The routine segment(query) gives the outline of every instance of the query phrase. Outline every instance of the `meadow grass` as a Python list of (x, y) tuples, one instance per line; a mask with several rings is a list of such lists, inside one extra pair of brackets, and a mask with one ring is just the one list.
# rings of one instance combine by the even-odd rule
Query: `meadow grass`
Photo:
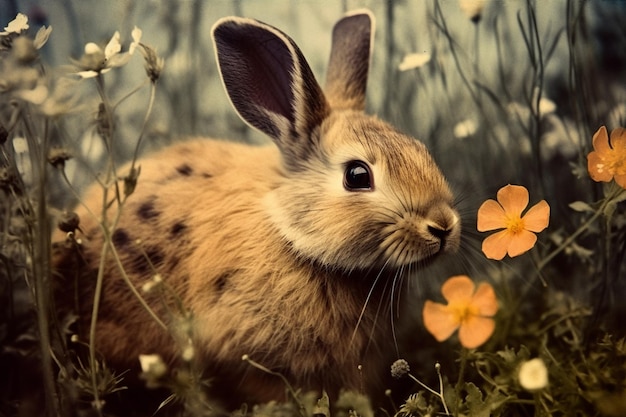
[[(375, 5), (385, 35), (370, 84), (375, 111), (426, 143), (458, 192), (464, 235), (461, 251), (446, 265), (429, 269), (430, 282), (419, 284), (398, 336), (398, 359), (380, 379), (390, 382), (385, 406), (375, 405), (361, 393), (345, 391), (334, 404), (284, 383), (290, 402), (245, 406), (235, 415), (371, 416), (375, 414), (405, 416), (621, 416), (626, 414), (626, 309), (622, 301), (626, 294), (626, 132), (618, 129), (626, 124), (624, 47), (626, 39), (619, 17), (625, 14), (620, 5), (567, 0), (559, 3), (559, 16), (545, 17), (536, 1), (476, 3), (451, 19), (451, 2), (434, 0), (417, 7), (428, 27), (428, 54), (400, 36), (408, 18), (394, 1)], [(104, 263), (98, 271), (88, 340), (72, 339), (73, 316), (59, 315), (54, 299), (51, 236), (55, 226), (67, 233), (67, 245), (78, 244), (80, 223), (64, 210), (73, 202), (79, 202), (82, 188), (97, 179), (102, 186), (104, 203), (97, 214), (105, 241), (101, 256), (118, 259), (111, 237), (126, 200), (142, 182), (138, 164), (125, 176), (118, 172), (121, 161), (136, 161), (143, 149), (170, 141), (155, 121), (155, 112), (162, 114), (158, 92), (180, 84), (163, 85), (170, 63), (141, 39), (151, 36), (137, 31), (89, 45), (83, 54), (51, 67), (43, 54), (56, 40), (47, 25), (36, 31), (19, 15), (0, 35), (0, 333), (3, 376), (0, 388), (0, 414), (106, 415), (106, 400), (125, 388), (125, 372), (109, 369), (94, 344)], [(166, 375), (157, 356), (140, 358), (146, 383), (166, 390), (158, 412), (165, 413), (173, 402), (181, 415), (216, 415), (220, 410), (204, 392), (208, 383), (193, 364), (193, 351), (180, 337), (183, 359), (176, 375)], [(517, 212), (505, 203), (501, 192), (510, 184), (525, 188), (529, 199)], [(534, 228), (528, 210), (539, 204), (549, 207), (549, 222)], [(158, 276), (143, 289), (127, 285), (149, 312), (142, 295), (166, 285)], [(450, 295), (451, 283), (470, 285), (473, 296), (460, 300)], [(120, 76), (139, 63), (145, 67), (141, 76)], [(248, 365), (275, 374), (248, 356)], [(495, 246), (507, 244), (508, 253), (493, 253)], [(183, 319), (189, 312), (178, 304), (175, 312)], [(186, 120), (204, 118), (190, 109)], [(487, 243), (501, 230), (499, 245)], [(228, 130), (242, 132), (239, 121)]]

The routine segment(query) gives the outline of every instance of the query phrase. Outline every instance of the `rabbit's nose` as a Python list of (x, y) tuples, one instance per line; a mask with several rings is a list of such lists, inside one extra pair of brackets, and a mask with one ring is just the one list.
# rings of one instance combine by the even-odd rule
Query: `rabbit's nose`
[(427, 228), (429, 233), (440, 240), (442, 243), (442, 245), (449, 236), (451, 232), (451, 228), (444, 228), (438, 225), (428, 225)]
[(431, 210), (428, 215), (427, 226), (426, 230), (432, 237), (434, 239), (438, 240), (440, 244), (440, 250), (454, 250), (459, 244), (460, 227), (459, 226), (459, 218), (456, 211), (447, 206), (440, 206)]

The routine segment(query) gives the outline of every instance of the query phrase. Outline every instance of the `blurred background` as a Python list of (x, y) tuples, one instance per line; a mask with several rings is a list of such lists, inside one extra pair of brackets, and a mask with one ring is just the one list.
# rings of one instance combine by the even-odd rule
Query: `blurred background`
[[(448, 0), (344, 0), (340, 1), (288, 0), (0, 0), (0, 26), (4, 27), (20, 11), (28, 16), (32, 34), (42, 25), (53, 27), (48, 43), (40, 51), (50, 79), (65, 78), (58, 86), (76, 96), (72, 106), (59, 117), (51, 134), (51, 145), (70, 149), (74, 157), (65, 166), (71, 182), (79, 189), (93, 181), (93, 174), (104, 163), (105, 151), (95, 127), (100, 100), (93, 80), (71, 76), (73, 60), (79, 60), (88, 41), (104, 47), (116, 31), (120, 32), (123, 51), (128, 50), (135, 26), (143, 31), (141, 42), (153, 47), (165, 63), (142, 144), (142, 155), (188, 136), (207, 136), (257, 143), (268, 140), (241, 122), (226, 97), (217, 71), (210, 31), (215, 21), (226, 15), (250, 16), (280, 28), (297, 42), (322, 85), (329, 54), (332, 24), (347, 11), (367, 7), (376, 17), (376, 34), (368, 88), (367, 110), (426, 143), (456, 192), (465, 230), (461, 253), (448, 263), (433, 266), (416, 286), (424, 290), (416, 298), (430, 298), (438, 292), (439, 284), (451, 274), (466, 273), (477, 279), (510, 283), (513, 300), (518, 287), (525, 285), (538, 262), (584, 222), (588, 213), (572, 210), (570, 204), (577, 201), (595, 202), (603, 196), (602, 186), (588, 179), (586, 159), (594, 132), (604, 124), (610, 130), (626, 123), (626, 2), (569, 0), (549, 1), (515, 0), (468, 1)], [(626, 295), (625, 226), (623, 202), (617, 208), (613, 226), (592, 228), (554, 259), (544, 273), (552, 293), (563, 293), (593, 308), (598, 322), (622, 333), (626, 311), (621, 300)], [(531, 205), (544, 198), (551, 205), (551, 225), (541, 236), (534, 258), (508, 260), (497, 268), (479, 252), (483, 235), (476, 232), (476, 211), (483, 200), (495, 197), (496, 190), (509, 183), (528, 187)], [(128, 64), (104, 74), (107, 92), (113, 102), (121, 101), (115, 112), (117, 131), (116, 159), (123, 161), (132, 158), (150, 99), (143, 61), (137, 54)], [(411, 325), (403, 337), (409, 360), (429, 336)], [(539, 286), (527, 294), (541, 296), (528, 302), (529, 315), (540, 316), (555, 298), (543, 298), (545, 288)], [(69, 208), (76, 200), (61, 186), (49, 190), (51, 202), (59, 209)], [(610, 255), (603, 256), (601, 240), (607, 235), (614, 240)], [(403, 319), (420, 323), (419, 307)], [(5, 332), (4, 339), (16, 344)]]

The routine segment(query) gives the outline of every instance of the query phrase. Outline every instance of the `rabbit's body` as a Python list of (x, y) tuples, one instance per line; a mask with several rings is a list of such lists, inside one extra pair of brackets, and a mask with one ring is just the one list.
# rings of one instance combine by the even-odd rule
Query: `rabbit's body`
[[(367, 372), (378, 368), (376, 355), (393, 351), (389, 317), (381, 318), (404, 271), (458, 247), (460, 225), (447, 183), (422, 143), (401, 134), (386, 123), (362, 113), (371, 23), (369, 13), (348, 17), (335, 31), (362, 32), (356, 44), (334, 41), (326, 96), (321, 92), (295, 44), (278, 30), (249, 19), (225, 20), (214, 29), (222, 75), (232, 101), (243, 118), (272, 137), (277, 146), (250, 146), (211, 140), (195, 140), (175, 145), (139, 162), (141, 173), (136, 191), (129, 197), (112, 239), (125, 271), (138, 289), (158, 273), (164, 284), (143, 295), (156, 314), (173, 329), (174, 338), (151, 318), (121, 278), (118, 265), (110, 259), (105, 263), (104, 287), (97, 331), (97, 347), (110, 362), (123, 366), (135, 363), (139, 354), (159, 353), (170, 361), (177, 357), (181, 339), (191, 337), (199, 360), (218, 381), (232, 381), (230, 399), (260, 401), (285, 398), (281, 379), (254, 369), (241, 359), (244, 354), (288, 378), (295, 387), (335, 393), (341, 388), (359, 389), (374, 382)], [(100, 262), (102, 239), (96, 219), (79, 210), (84, 237), (81, 249), (87, 276), (93, 278)], [(267, 80), (261, 80), (255, 58), (241, 56), (249, 43), (269, 50)], [(96, 185), (83, 200), (97, 214), (102, 206), (102, 189)], [(287, 87), (271, 98), (263, 88), (277, 88), (279, 77), (288, 77)], [(178, 296), (189, 317), (185, 319), (172, 308)], [(90, 311), (92, 292), (84, 297), (83, 316)], [(344, 73), (338, 66), (344, 61), (359, 61)], [(285, 66), (284, 73), (274, 67), (279, 60)], [(362, 363), (365, 374), (356, 369)]]

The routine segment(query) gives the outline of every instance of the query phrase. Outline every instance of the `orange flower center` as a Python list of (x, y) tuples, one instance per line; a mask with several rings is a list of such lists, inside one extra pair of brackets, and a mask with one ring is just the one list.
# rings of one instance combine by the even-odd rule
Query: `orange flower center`
[(518, 216), (514, 216), (516, 217), (508, 217), (505, 222), (506, 229), (511, 233), (511, 234), (516, 235), (523, 231), (525, 228), (524, 220), (520, 217)]
[(469, 317), (479, 315), (479, 309), (478, 307), (467, 302), (458, 302), (454, 303), (450, 303), (449, 307), (454, 317), (455, 322), (459, 325), (467, 321)]
[(602, 159), (605, 164), (598, 164), (598, 171), (601, 172), (605, 169), (609, 172), (614, 175), (626, 175), (626, 148), (615, 148), (603, 155)]

